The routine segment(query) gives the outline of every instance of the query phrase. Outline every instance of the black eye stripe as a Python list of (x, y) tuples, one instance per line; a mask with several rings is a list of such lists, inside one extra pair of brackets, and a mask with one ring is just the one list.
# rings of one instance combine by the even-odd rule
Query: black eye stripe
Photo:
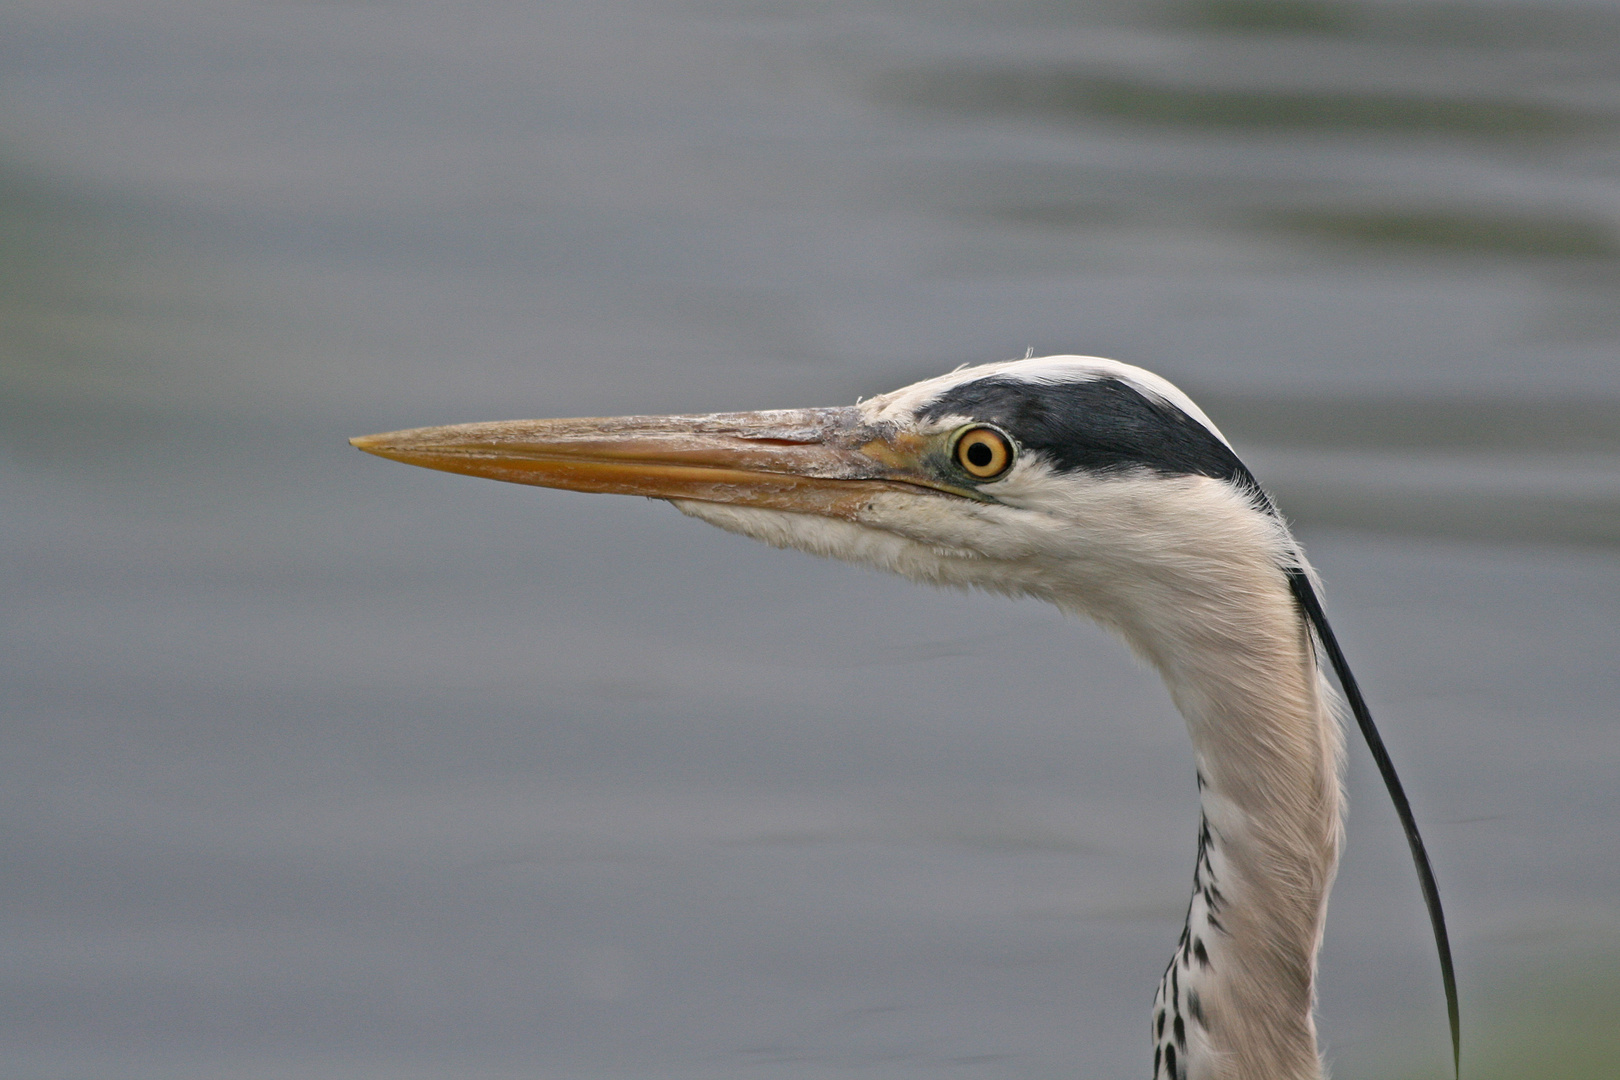
[(1002, 376), (990, 376), (957, 386), (919, 410), (920, 421), (962, 416), (1015, 435), (1021, 450), (1036, 453), (1059, 471), (1085, 470), (1106, 473), (1142, 466), (1167, 475), (1195, 474), (1257, 487), (1233, 451), (1207, 428), (1169, 403), (1152, 399), (1115, 378), (1100, 378), (1055, 385), (1030, 383)]

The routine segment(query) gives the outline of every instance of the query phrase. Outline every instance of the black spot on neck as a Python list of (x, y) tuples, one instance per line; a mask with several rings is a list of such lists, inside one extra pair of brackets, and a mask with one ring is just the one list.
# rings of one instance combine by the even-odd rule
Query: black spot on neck
[(1253, 478), (1234, 452), (1205, 426), (1171, 404), (1148, 397), (1125, 382), (1111, 378), (1054, 384), (1039, 384), (994, 375), (955, 387), (924, 408), (922, 418), (932, 421), (953, 414), (996, 425), (1011, 434), (1025, 451), (1038, 453), (1059, 470), (1110, 473), (1143, 467), (1166, 475), (1203, 475), (1259, 490)]

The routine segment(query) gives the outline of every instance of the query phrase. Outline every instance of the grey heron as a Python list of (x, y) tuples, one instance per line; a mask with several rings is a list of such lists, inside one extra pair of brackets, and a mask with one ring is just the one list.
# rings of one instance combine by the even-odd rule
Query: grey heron
[(425, 467), (518, 483), (666, 499), (686, 514), (768, 543), (893, 571), (922, 582), (1040, 598), (1110, 628), (1161, 675), (1191, 734), (1201, 807), (1192, 895), (1180, 940), (1156, 993), (1151, 1019), (1155, 1077), (1167, 1080), (1317, 1080), (1323, 1075), (1314, 1020), (1317, 957), (1342, 838), (1341, 740), (1337, 701), (1325, 674), (1330, 665), (1387, 785), (1408, 838), (1439, 951), (1456, 1069), (1460, 1049), (1455, 978), (1437, 889), (1409, 803), (1322, 607), (1315, 575), (1280, 514), (1214, 423), (1175, 385), (1141, 368), (1093, 357), (1052, 356), (965, 368), (847, 407), (697, 415), (496, 422), (416, 429), (352, 439), (362, 451)]

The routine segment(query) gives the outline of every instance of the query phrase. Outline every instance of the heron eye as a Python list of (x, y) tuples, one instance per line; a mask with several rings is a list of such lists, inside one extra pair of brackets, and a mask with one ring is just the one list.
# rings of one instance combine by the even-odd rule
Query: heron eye
[(1001, 475), (1010, 467), (1013, 457), (1013, 450), (1007, 438), (998, 431), (987, 427), (975, 427), (967, 430), (957, 439), (954, 455), (959, 466), (976, 479), (989, 479)]

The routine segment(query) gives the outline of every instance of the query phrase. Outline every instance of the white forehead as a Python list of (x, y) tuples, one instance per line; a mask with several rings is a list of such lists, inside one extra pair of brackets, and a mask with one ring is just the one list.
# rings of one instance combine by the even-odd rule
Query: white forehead
[(1023, 359), (961, 368), (948, 374), (919, 382), (866, 401), (861, 406), (869, 420), (905, 421), (915, 416), (929, 404), (956, 387), (990, 377), (1013, 379), (1036, 385), (1056, 385), (1110, 378), (1125, 383), (1146, 396), (1172, 405), (1204, 426), (1225, 444), (1227, 438), (1185, 393), (1162, 377), (1139, 367), (1100, 357), (1063, 355)]

